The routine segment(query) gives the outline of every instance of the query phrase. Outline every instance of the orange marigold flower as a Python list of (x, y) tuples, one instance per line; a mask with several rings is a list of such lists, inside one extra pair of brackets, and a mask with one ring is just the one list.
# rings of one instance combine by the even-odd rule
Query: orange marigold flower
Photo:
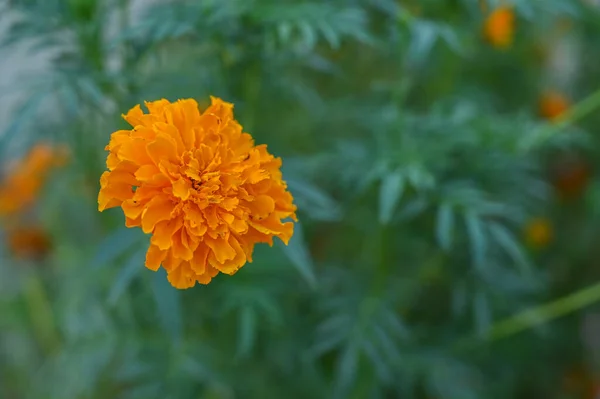
[(497, 48), (507, 48), (512, 44), (514, 36), (515, 26), (515, 15), (513, 9), (507, 6), (501, 6), (493, 11), (487, 18), (484, 24), (483, 31), (484, 38), (492, 45)]
[(553, 185), (560, 199), (566, 200), (570, 200), (578, 198), (584, 193), (592, 177), (592, 172), (591, 168), (587, 162), (581, 159), (573, 158), (566, 158), (557, 162), (553, 167), (551, 171), (551, 177)]
[(570, 103), (567, 98), (558, 92), (554, 91), (548, 91), (543, 94), (540, 99), (539, 108), (539, 112), (542, 117), (549, 120), (554, 120), (561, 116), (569, 107)]
[(40, 143), (33, 147), (25, 157), (9, 166), (6, 172), (7, 177), (0, 186), (0, 216), (13, 214), (17, 213), (31, 205), (38, 195), (45, 181), (48, 174), (52, 167), (62, 166), (66, 160), (66, 149), (61, 147), (57, 148), (45, 143)]
[(547, 246), (553, 238), (553, 230), (551, 222), (548, 219), (539, 217), (541, 218), (535, 218), (531, 220), (526, 224), (525, 229), (525, 238), (529, 245), (536, 248), (541, 248)]
[(293, 233), (293, 222), (281, 222), (288, 217), (296, 220), (296, 207), (280, 172), (281, 160), (268, 153), (266, 145), (255, 145), (252, 138), (233, 117), (233, 105), (211, 96), (211, 105), (202, 113), (194, 99), (179, 100), (173, 103), (165, 99), (145, 103), (149, 112), (145, 114), (138, 104), (123, 117), (134, 129), (114, 131), (108, 144), (107, 171), (100, 177), (101, 187), (98, 198), (99, 210), (120, 206), (124, 211), (127, 227), (139, 226), (147, 234), (152, 234), (146, 260), (146, 267), (155, 271), (161, 266), (167, 271), (169, 281), (175, 288), (184, 289), (194, 286), (196, 282), (207, 284), (220, 272), (232, 275), (247, 262), (251, 262), (255, 243), (267, 243), (271, 246), (274, 235), (287, 244)]
[(50, 248), (50, 240), (45, 231), (38, 227), (32, 226), (18, 226), (7, 230), (7, 244), (10, 251), (15, 257), (28, 259), (33, 258), (40, 258), (47, 254)]

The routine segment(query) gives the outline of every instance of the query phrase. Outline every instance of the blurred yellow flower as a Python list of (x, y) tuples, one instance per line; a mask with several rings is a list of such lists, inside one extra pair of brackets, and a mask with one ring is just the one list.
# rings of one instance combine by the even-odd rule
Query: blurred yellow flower
[(515, 28), (515, 15), (513, 9), (507, 6), (501, 6), (493, 11), (487, 18), (484, 23), (483, 32), (484, 38), (493, 46), (502, 49), (510, 47), (513, 41)]
[(54, 167), (62, 166), (65, 162), (67, 157), (66, 149), (61, 147), (54, 147), (45, 143), (40, 143), (33, 147), (26, 156), (9, 166), (6, 171), (6, 178), (0, 185), (0, 216), (12, 215), (21, 211), (31, 205), (35, 200), (45, 181), (50, 170)]
[(551, 222), (546, 218), (540, 218), (542, 217), (532, 219), (526, 224), (525, 229), (525, 237), (528, 244), (533, 247), (538, 248), (542, 248), (548, 245), (552, 241), (553, 237), (553, 228)]
[(48, 236), (41, 228), (34, 226), (25, 226), (20, 226), (7, 229), (7, 244), (11, 254), (17, 258), (24, 258), (28, 259), (44, 257), (50, 249), (50, 240)]
[(255, 243), (272, 243), (275, 236), (287, 244), (293, 233), (293, 222), (281, 222), (288, 217), (296, 220), (296, 207), (280, 172), (281, 160), (268, 153), (266, 145), (255, 146), (253, 139), (234, 118), (233, 105), (211, 96), (211, 104), (204, 112), (200, 111), (197, 102), (191, 98), (172, 103), (164, 99), (145, 103), (150, 113), (144, 114), (139, 105), (135, 106), (124, 117), (134, 129), (114, 131), (108, 145), (107, 171), (100, 177), (101, 187), (98, 198), (99, 211), (119, 206), (123, 209), (128, 227), (140, 226), (146, 234), (152, 234), (146, 260), (146, 267), (156, 271), (161, 265), (167, 272), (169, 281), (175, 288), (184, 289), (194, 286), (196, 282), (207, 284), (220, 272), (232, 275), (247, 262), (251, 262)]
[(554, 91), (547, 91), (541, 96), (539, 106), (539, 112), (542, 117), (549, 120), (554, 120), (563, 114), (569, 107), (570, 103), (565, 96), (558, 92)]

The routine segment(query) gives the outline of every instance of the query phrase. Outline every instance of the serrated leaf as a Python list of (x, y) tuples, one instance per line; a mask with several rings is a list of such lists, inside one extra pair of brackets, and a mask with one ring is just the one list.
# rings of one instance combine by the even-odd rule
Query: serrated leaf
[(438, 243), (445, 251), (451, 250), (454, 227), (454, 213), (450, 204), (444, 203), (438, 208), (436, 228), (436, 236)]
[(152, 276), (152, 290), (157, 308), (157, 315), (162, 328), (165, 332), (175, 342), (180, 342), (182, 337), (182, 327), (183, 329), (181, 302), (180, 297), (180, 292), (169, 283), (167, 279), (166, 273), (162, 267)]
[(381, 183), (379, 198), (379, 219), (382, 224), (388, 224), (392, 217), (395, 209), (403, 193), (404, 187), (404, 177), (400, 171), (395, 171), (384, 176)]
[(411, 27), (412, 33), (411, 43), (408, 52), (408, 58), (413, 64), (418, 65), (425, 61), (436, 41), (438, 36), (436, 26), (434, 23), (427, 21), (420, 21), (413, 23)]
[(489, 226), (490, 234), (494, 237), (496, 241), (520, 268), (523, 274), (531, 274), (532, 270), (530, 263), (521, 246), (510, 231), (505, 227), (496, 223), (491, 223)]
[(318, 187), (304, 180), (288, 179), (287, 181), (289, 189), (292, 193), (299, 209), (305, 212), (311, 219), (318, 220), (334, 221), (341, 219), (341, 211), (339, 205), (326, 193)]
[(315, 288), (317, 284), (316, 276), (314, 270), (314, 263), (305, 242), (302, 226), (298, 221), (294, 228), (294, 233), (287, 246), (282, 246), (283, 252), (290, 260), (292, 264), (311, 287), (311, 288)]
[(21, 132), (25, 124), (29, 123), (36, 120), (35, 114), (36, 114), (42, 104), (43, 100), (47, 97), (48, 93), (46, 92), (42, 92), (31, 96), (14, 114), (11, 121), (5, 131), (0, 134), (0, 149), (4, 149), (9, 148), (9, 144), (13, 138)]
[(324, 22), (319, 23), (319, 28), (321, 32), (330, 45), (333, 49), (337, 49), (340, 45), (340, 41), (338, 36), (334, 29), (328, 24)]
[(338, 359), (336, 367), (336, 381), (335, 398), (342, 398), (346, 397), (347, 390), (351, 387), (352, 383), (355, 378), (358, 367), (359, 353), (358, 347), (351, 341), (344, 349)]

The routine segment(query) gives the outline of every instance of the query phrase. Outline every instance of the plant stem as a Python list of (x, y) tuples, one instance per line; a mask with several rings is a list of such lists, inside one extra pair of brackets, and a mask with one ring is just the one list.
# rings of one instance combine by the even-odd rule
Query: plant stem
[(30, 317), (33, 329), (38, 337), (38, 339), (46, 354), (52, 353), (58, 346), (60, 341), (54, 321), (54, 315), (43, 283), (36, 272), (32, 272), (28, 279), (24, 293), (26, 302), (29, 309)]
[[(482, 337), (485, 341), (490, 342), (499, 340), (516, 334), (525, 330), (557, 318), (590, 305), (600, 300), (600, 282), (589, 287), (585, 288), (546, 304), (530, 309), (521, 312), (493, 324)], [(455, 350), (465, 350), (482, 342), (481, 336), (470, 336), (459, 341), (454, 347)]]
[(530, 137), (522, 142), (520, 149), (524, 152), (532, 150), (533, 148), (551, 138), (564, 128), (569, 126), (581, 119), (600, 107), (600, 89), (599, 89), (583, 100), (568, 109), (552, 123), (547, 125)]

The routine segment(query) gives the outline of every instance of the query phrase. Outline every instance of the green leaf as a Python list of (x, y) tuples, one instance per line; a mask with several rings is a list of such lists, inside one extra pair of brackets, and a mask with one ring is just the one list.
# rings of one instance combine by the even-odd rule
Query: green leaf
[(237, 357), (246, 357), (250, 352), (254, 344), (256, 332), (256, 314), (253, 308), (249, 306), (243, 306), (239, 312), (239, 326), (237, 348)]
[(453, 233), (454, 227), (454, 213), (450, 204), (444, 203), (438, 208), (436, 228), (436, 236), (438, 243), (445, 251), (450, 251), (452, 244)]
[(111, 306), (115, 306), (121, 296), (129, 286), (130, 284), (140, 271), (144, 269), (145, 255), (146, 251), (140, 250), (133, 254), (121, 269), (112, 285), (112, 287), (109, 293), (107, 301)]
[(134, 248), (139, 244), (141, 244), (141, 240), (144, 236), (140, 232), (135, 229), (131, 229), (123, 227), (117, 230), (98, 245), (98, 249), (94, 257), (91, 262), (91, 267), (99, 267), (107, 265), (115, 260), (129, 249)]
[(317, 284), (313, 261), (305, 242), (301, 223), (297, 222), (294, 228), (294, 233), (287, 246), (281, 246), (284, 253), (292, 263), (292, 264), (310, 286), (311, 288), (315, 288)]
[(487, 240), (485, 236), (483, 225), (479, 217), (475, 214), (471, 212), (467, 212), (464, 217), (471, 248), (471, 256), (473, 264), (476, 268), (481, 268), (484, 266), (485, 256), (487, 248)]
[(30, 96), (20, 108), (15, 111), (8, 126), (2, 134), (0, 134), (0, 149), (4, 150), (10, 148), (9, 144), (15, 137), (20, 136), (20, 133), (28, 123), (36, 120), (36, 114), (47, 96), (48, 92), (41, 91), (43, 92)]
[(473, 305), (474, 318), (475, 318), (476, 331), (480, 334), (482, 334), (488, 329), (491, 324), (492, 320), (489, 303), (487, 298), (483, 292), (477, 292), (474, 298)]
[(336, 367), (336, 377), (335, 398), (345, 398), (348, 390), (351, 387), (356, 375), (358, 369), (359, 353), (358, 347), (354, 342), (350, 342), (344, 349), (338, 359)]
[(180, 292), (169, 283), (167, 279), (166, 273), (162, 267), (153, 275), (152, 282), (152, 292), (156, 302), (158, 318), (162, 328), (174, 342), (180, 342), (182, 337), (182, 331), (183, 325)]
[(489, 227), (489, 231), (496, 241), (506, 252), (520, 268), (522, 273), (530, 275), (532, 272), (532, 268), (530, 263), (521, 246), (517, 241), (512, 233), (505, 227), (497, 223), (490, 223)]
[(337, 202), (321, 189), (313, 184), (303, 180), (293, 179), (287, 179), (289, 189), (293, 195), (298, 208), (312, 219), (317, 220), (335, 221), (340, 219), (342, 215), (340, 208)]
[(392, 217), (397, 204), (401, 198), (405, 186), (404, 178), (401, 172), (397, 170), (397, 171), (387, 174), (383, 177), (380, 188), (379, 201), (379, 219), (382, 224), (388, 224)]

